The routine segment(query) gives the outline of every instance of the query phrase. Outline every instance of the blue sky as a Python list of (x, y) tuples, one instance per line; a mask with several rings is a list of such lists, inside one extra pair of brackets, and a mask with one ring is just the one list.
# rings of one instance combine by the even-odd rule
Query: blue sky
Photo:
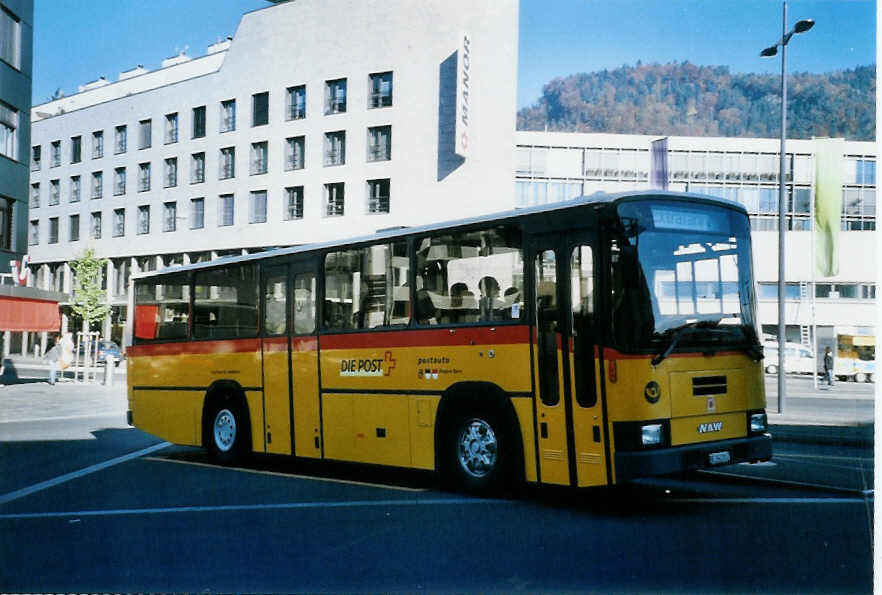
[[(758, 52), (781, 37), (781, 0), (520, 0), (518, 107), (529, 105), (539, 97), (543, 85), (556, 76), (618, 67), (626, 64), (683, 61), (704, 65), (728, 65), (733, 72), (780, 72), (780, 59), (761, 59)], [(142, 64), (149, 69), (158, 68), (162, 60), (185, 48), (190, 56), (204, 55), (207, 45), (234, 33), (242, 13), (270, 5), (263, 0), (35, 0), (34, 65), (33, 96), (35, 104), (44, 102), (59, 87), (67, 94), (76, 93), (77, 86), (104, 76), (114, 81), (119, 72)], [(789, 25), (802, 18), (813, 18), (817, 23), (811, 31), (794, 39), (788, 47), (788, 71), (824, 72), (875, 63), (876, 6), (874, 0), (789, 0)]]

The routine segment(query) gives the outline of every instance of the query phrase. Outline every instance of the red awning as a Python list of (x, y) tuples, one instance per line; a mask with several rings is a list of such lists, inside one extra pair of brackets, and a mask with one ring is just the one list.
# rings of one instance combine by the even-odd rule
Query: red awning
[(22, 331), (37, 332), (42, 331), (59, 332), (61, 324), (58, 302), (28, 298), (0, 295), (0, 331)]

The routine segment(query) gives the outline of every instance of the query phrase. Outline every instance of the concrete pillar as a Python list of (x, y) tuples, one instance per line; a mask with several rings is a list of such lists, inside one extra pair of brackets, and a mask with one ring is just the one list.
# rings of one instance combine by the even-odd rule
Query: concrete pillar
[[(113, 302), (113, 289), (115, 282), (115, 271), (113, 261), (108, 258), (105, 269), (106, 268), (105, 272), (107, 280), (105, 295), (106, 302), (109, 304)], [(108, 313), (103, 322), (103, 326), (102, 335), (104, 339), (110, 340), (112, 332), (112, 312)]]
[(2, 355), (4, 359), (9, 356), (11, 352), (11, 347), (12, 335), (11, 331), (4, 331), (3, 336), (3, 340)]
[(63, 277), (62, 290), (64, 293), (71, 294), (73, 290), (72, 281), (72, 270), (68, 261), (63, 264), (62, 273)]
[(69, 328), (70, 317), (65, 313), (61, 313), (61, 336), (68, 332)]
[(40, 338), (40, 355), (45, 354), (48, 344), (48, 332), (42, 331)]
[(20, 334), (22, 339), (20, 350), (20, 354), (27, 357), (28, 353), (29, 333), (30, 332), (24, 331)]

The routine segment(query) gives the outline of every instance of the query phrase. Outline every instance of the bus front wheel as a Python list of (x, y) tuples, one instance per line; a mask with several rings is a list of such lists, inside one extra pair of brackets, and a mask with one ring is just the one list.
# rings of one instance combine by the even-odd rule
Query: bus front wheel
[(235, 403), (227, 401), (219, 404), (209, 409), (205, 420), (208, 448), (214, 458), (222, 464), (227, 465), (239, 461), (247, 450), (247, 437), (249, 429), (247, 421), (240, 407)]
[(445, 448), (447, 478), (457, 487), (473, 493), (486, 493), (495, 491), (501, 487), (506, 477), (510, 458), (509, 441), (504, 425), (494, 413), (487, 411), (457, 416), (456, 420), (450, 425)]

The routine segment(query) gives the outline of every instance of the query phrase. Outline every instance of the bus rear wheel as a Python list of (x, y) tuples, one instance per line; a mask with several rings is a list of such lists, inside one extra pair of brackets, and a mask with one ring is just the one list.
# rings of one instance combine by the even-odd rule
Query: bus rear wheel
[(228, 465), (239, 461), (248, 450), (247, 439), (249, 428), (246, 418), (240, 406), (234, 402), (225, 401), (207, 409), (205, 422), (205, 432), (208, 448), (215, 460), (224, 465)]
[(495, 492), (501, 488), (509, 474), (511, 453), (509, 447), (510, 441), (505, 427), (498, 416), (489, 411), (459, 415), (450, 426), (445, 444), (445, 472), (447, 479), (457, 487), (469, 492), (481, 494)]

